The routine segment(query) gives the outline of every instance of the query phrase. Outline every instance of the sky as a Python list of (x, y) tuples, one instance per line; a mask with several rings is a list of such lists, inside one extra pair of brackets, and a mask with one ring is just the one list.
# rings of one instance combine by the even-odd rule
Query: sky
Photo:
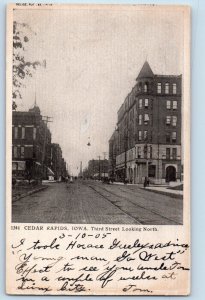
[[(35, 71), (33, 77), (24, 81), (26, 88), (22, 88), (22, 100), (17, 100), (18, 110), (27, 110), (34, 106), (35, 99), (43, 115), (53, 117), (53, 122), (49, 124), (52, 135), (52, 142), (59, 143), (61, 147), (70, 172), (75, 175), (79, 170), (81, 161), (84, 168), (89, 160), (104, 156), (103, 152), (106, 152), (108, 158), (108, 142), (115, 128), (117, 120), (117, 112), (127, 95), (135, 84), (136, 78), (143, 64), (147, 60), (155, 74), (179, 75), (184, 73), (183, 56), (183, 12), (179, 10), (158, 10), (138, 8), (118, 8), (112, 9), (104, 7), (99, 8), (89, 8), (85, 6), (82, 8), (70, 7), (62, 9), (28, 9), (24, 10), (16, 9), (14, 13), (14, 21), (28, 24), (32, 30), (26, 32), (29, 39), (24, 54), (27, 59), (31, 61), (37, 60), (41, 61), (46, 60), (46, 68), (40, 67)], [(86, 145), (90, 139), (91, 147)]]

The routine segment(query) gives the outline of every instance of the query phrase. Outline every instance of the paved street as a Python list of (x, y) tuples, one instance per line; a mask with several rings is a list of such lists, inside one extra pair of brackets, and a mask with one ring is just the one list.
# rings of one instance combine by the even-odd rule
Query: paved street
[(26, 223), (67, 223), (110, 224), (126, 224), (171, 225), (182, 224), (183, 208), (183, 203), (182, 199), (177, 199), (167, 196), (158, 194), (154, 192), (143, 190), (136, 186), (116, 185), (109, 185), (95, 181), (77, 180), (72, 184), (67, 185), (64, 183), (53, 183), (49, 184), (48, 188), (42, 191), (23, 198), (13, 203), (12, 214), (12, 221)]

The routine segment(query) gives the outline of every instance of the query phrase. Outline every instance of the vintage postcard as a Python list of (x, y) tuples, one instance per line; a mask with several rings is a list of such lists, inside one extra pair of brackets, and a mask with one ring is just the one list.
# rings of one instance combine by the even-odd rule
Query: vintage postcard
[(6, 115), (7, 137), (6, 161), (7, 171), (7, 219), (6, 290), (8, 294), (35, 295), (188, 295), (190, 291), (190, 78), (190, 10), (189, 6), (127, 5), (77, 5), (31, 4), (9, 4), (7, 11), (7, 107)]

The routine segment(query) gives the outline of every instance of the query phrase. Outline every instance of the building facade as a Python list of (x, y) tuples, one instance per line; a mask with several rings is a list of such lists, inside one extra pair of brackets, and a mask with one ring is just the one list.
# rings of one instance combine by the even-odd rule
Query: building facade
[(88, 161), (88, 166), (83, 172), (83, 176), (88, 178), (99, 179), (103, 179), (104, 177), (108, 177), (108, 175), (109, 163), (107, 159), (99, 159), (97, 160), (93, 159)]
[(55, 143), (52, 143), (51, 146), (51, 168), (54, 173), (54, 179), (56, 180), (60, 180), (65, 179), (68, 175), (66, 167), (66, 163), (62, 155), (62, 150), (59, 144)]
[(109, 141), (109, 163), (108, 170), (109, 178), (113, 179), (115, 178), (116, 164), (116, 158), (118, 151), (118, 132), (115, 130), (112, 135)]
[(142, 183), (145, 177), (149, 177), (150, 181), (156, 183), (160, 183), (181, 180), (182, 165), (181, 162), (181, 114), (182, 92), (182, 76), (166, 75), (157, 75), (153, 73), (148, 63), (149, 62), (145, 62), (136, 80), (136, 84), (128, 95), (118, 111), (118, 115), (117, 128), (114, 132), (109, 142), (109, 156), (110, 166), (114, 164), (114, 171), (116, 180), (122, 181), (127, 180), (131, 183)]
[[(41, 114), (39, 107), (35, 105), (33, 108), (28, 111), (13, 111), (12, 114), (12, 176), (16, 178), (27, 179), (48, 179), (50, 175), (53, 177), (56, 175), (52, 169), (52, 152), (51, 133), (48, 127)], [(60, 165), (62, 162), (62, 154), (61, 159)]]

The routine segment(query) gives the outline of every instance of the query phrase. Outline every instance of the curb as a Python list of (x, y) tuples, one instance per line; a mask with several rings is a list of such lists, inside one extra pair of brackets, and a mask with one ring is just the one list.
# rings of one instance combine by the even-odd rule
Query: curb
[(22, 194), (13, 200), (13, 197), (12, 199), (12, 203), (16, 202), (21, 199), (32, 194), (36, 193), (48, 188), (48, 186), (42, 186), (42, 187), (32, 191), (30, 191), (26, 193)]
[(172, 198), (183, 199), (183, 195), (179, 194), (176, 194), (163, 191), (148, 189), (144, 188), (140, 188), (140, 189), (145, 190), (147, 191), (156, 193), (172, 197)]

